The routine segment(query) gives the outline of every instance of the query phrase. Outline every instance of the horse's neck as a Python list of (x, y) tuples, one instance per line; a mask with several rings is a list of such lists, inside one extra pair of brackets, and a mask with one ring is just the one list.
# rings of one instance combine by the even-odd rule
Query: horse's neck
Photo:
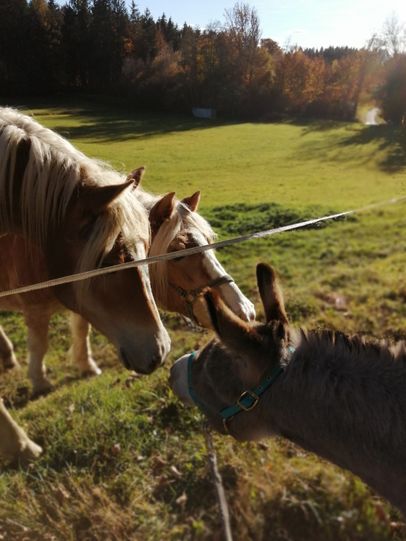
[(396, 361), (390, 349), (381, 346), (365, 345), (338, 337), (334, 342), (331, 337), (310, 335), (303, 336), (292, 361), (280, 382), (276, 383), (266, 397), (262, 409), (263, 421), (267, 427), (305, 448), (357, 474), (384, 496), (406, 511), (406, 355), (404, 345), (399, 345)]

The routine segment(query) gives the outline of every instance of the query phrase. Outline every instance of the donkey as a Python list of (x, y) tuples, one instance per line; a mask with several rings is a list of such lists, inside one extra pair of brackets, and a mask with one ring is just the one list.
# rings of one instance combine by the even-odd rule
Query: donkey
[[(21, 284), (28, 272), (36, 272), (43, 277), (52, 278), (97, 267), (144, 258), (150, 247), (150, 230), (148, 216), (142, 204), (130, 189), (133, 183), (131, 179), (124, 182), (120, 175), (104, 164), (88, 158), (57, 134), (43, 127), (29, 117), (9, 108), (0, 108), (0, 234), (20, 235), (27, 243), (27, 253), (15, 253), (2, 263), (1, 287), (6, 290)], [(138, 268), (54, 288), (51, 298), (84, 317), (110, 339), (116, 347), (125, 366), (141, 373), (150, 373), (162, 363), (170, 349), (170, 338), (160, 319), (150, 285), (148, 269)], [(26, 297), (33, 306), (40, 304), (47, 293), (42, 292)], [(33, 336), (32, 347), (42, 350), (44, 341)], [(39, 251), (43, 257), (38, 260)]]
[(294, 330), (289, 325), (282, 296), (272, 268), (260, 263), (257, 268), (257, 282), (265, 313), (265, 324), (250, 325), (231, 313), (214, 292), (207, 293), (206, 298), (211, 319), (219, 340), (213, 340), (198, 352), (181, 357), (172, 368), (170, 380), (174, 392), (187, 404), (197, 403), (215, 429), (224, 434), (228, 433), (238, 440), (253, 440), (274, 434), (278, 434), (354, 473), (384, 497), (406, 514), (406, 348), (403, 342), (392, 345), (356, 337), (349, 337), (339, 332)]
[(12, 418), (6, 409), (1, 398), (0, 401), (0, 459), (10, 462), (16, 462), (22, 465), (26, 464), (32, 460), (36, 459), (40, 455), (42, 451), (41, 447), (36, 444), (29, 438), (25, 432)]

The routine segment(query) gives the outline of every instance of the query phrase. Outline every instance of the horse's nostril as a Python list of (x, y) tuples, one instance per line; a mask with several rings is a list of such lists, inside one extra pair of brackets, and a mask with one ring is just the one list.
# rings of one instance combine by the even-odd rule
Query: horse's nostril
[(131, 367), (124, 349), (122, 348), (120, 348), (120, 355), (123, 363), (126, 368), (126, 369), (130, 370), (131, 368)]
[(161, 355), (157, 355), (153, 357), (151, 361), (151, 371), (152, 371), (157, 368), (164, 363), (164, 361), (165, 357)]

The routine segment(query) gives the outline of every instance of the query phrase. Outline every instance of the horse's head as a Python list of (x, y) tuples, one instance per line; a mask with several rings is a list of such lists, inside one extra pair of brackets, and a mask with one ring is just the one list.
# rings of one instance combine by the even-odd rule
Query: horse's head
[[(147, 212), (128, 188), (133, 182), (129, 180), (121, 184), (96, 185), (83, 181), (76, 189), (67, 209), (65, 218), (54, 231), (47, 244), (47, 258), (52, 277), (60, 276), (101, 266), (108, 266), (144, 258), (149, 251), (150, 233)], [(150, 285), (148, 267), (139, 267), (109, 274), (73, 284), (58, 286), (55, 293), (64, 305), (83, 316), (111, 340), (118, 350), (125, 367), (143, 373), (150, 373), (162, 363), (170, 349), (170, 338), (160, 319)]]
[(211, 291), (205, 295), (211, 320), (219, 340), (213, 340), (197, 353), (185, 355), (176, 361), (171, 371), (170, 383), (174, 391), (184, 403), (190, 405), (194, 403), (200, 407), (217, 430), (224, 433), (227, 427), (232, 434), (240, 439), (254, 439), (261, 435), (252, 415), (237, 415), (230, 425), (224, 426), (224, 418), (231, 412), (230, 407), (242, 401), (243, 406), (242, 410), (251, 408), (257, 404), (254, 394), (249, 391), (258, 388), (265, 379), (279, 370), (281, 361), (286, 358), (289, 350), (290, 331), (281, 292), (276, 281), (273, 269), (269, 265), (261, 264), (257, 268), (257, 281), (264, 308), (266, 323), (249, 324), (237, 317), (223, 303), (216, 292)]
[[(17, 233), (41, 250), (45, 258), (47, 272), (51, 278), (144, 257), (150, 247), (150, 230), (147, 212), (127, 187), (133, 184), (133, 179), (120, 185), (121, 177), (107, 166), (88, 158), (56, 133), (43, 127), (32, 119), (12, 109), (0, 108), (0, 229), (1, 233)], [(117, 347), (126, 366), (145, 373), (151, 372), (161, 363), (169, 350), (170, 340), (160, 320), (150, 286), (148, 270), (144, 268), (119, 272), (76, 285), (69, 284), (56, 288), (55, 293), (64, 305), (82, 315), (103, 332)]]
[[(203, 296), (204, 291), (209, 287), (216, 289), (222, 299), (232, 311), (246, 321), (254, 319), (255, 315), (254, 305), (244, 296), (231, 277), (227, 274), (215, 255), (214, 249), (201, 253), (156, 264), (151, 267), (151, 282), (158, 303), (165, 309), (183, 314), (205, 327), (212, 327)], [(150, 254), (155, 255), (208, 244), (213, 240), (214, 234), (208, 223), (197, 213), (200, 197), (200, 192), (196, 192), (190, 197), (177, 201), (174, 193), (169, 193), (155, 203), (150, 212), (150, 220), (152, 232), (152, 242)]]

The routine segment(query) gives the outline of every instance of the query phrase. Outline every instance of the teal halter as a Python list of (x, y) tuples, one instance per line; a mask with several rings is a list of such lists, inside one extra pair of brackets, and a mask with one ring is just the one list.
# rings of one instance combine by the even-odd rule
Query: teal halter
[[(257, 406), (262, 396), (285, 370), (282, 366), (277, 366), (270, 374), (263, 379), (259, 385), (254, 388), (243, 391), (235, 404), (224, 408), (218, 413), (222, 419), (223, 425), (226, 431), (230, 433), (227, 423), (238, 414), (244, 411), (251, 411)], [(188, 386), (189, 394), (193, 401), (204, 413), (212, 411), (212, 408), (203, 402), (196, 394), (193, 388), (192, 381), (192, 365), (193, 361), (196, 356), (196, 350), (188, 356)], [(294, 354), (295, 350), (294, 346), (287, 346), (288, 358)]]

